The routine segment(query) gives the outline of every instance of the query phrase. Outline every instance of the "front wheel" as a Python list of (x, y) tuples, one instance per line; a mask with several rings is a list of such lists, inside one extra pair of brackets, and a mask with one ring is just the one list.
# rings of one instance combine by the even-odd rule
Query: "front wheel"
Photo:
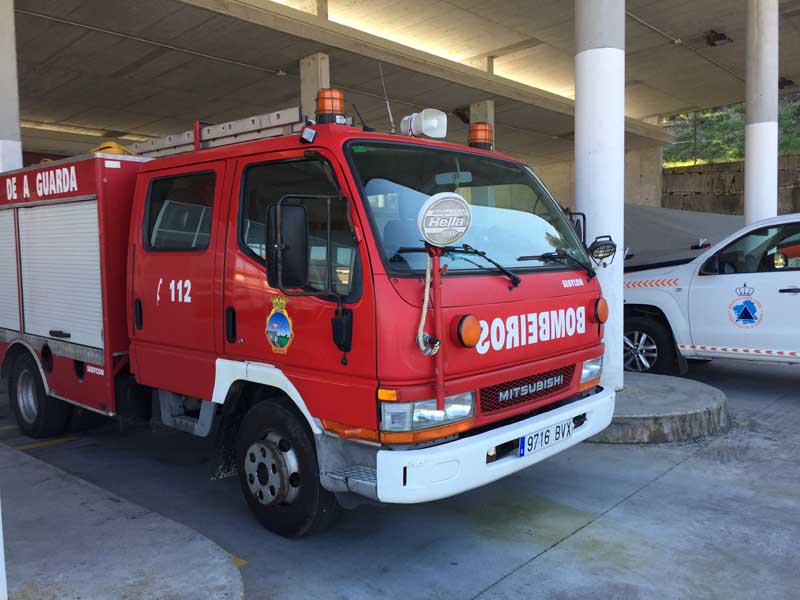
[(244, 416), (239, 431), (237, 446), (237, 462), (241, 489), (252, 512), (264, 527), (284, 537), (299, 537), (323, 531), (333, 524), (341, 510), (335, 495), (323, 488), (320, 483), (315, 445), (312, 436), (305, 423), (291, 410), (276, 402), (264, 401), (253, 406)]
[(677, 370), (675, 345), (671, 334), (667, 327), (657, 320), (645, 317), (633, 317), (625, 319), (623, 340), (624, 346), (624, 369), (633, 372), (665, 374), (675, 374)]

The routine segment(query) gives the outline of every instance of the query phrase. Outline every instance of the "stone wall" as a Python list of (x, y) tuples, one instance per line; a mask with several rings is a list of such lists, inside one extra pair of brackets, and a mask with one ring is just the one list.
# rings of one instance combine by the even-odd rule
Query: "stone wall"
[[(744, 209), (744, 162), (739, 162), (702, 165), (665, 169), (663, 178), (662, 207), (724, 214), (741, 215)], [(779, 214), (800, 212), (800, 156), (779, 157)]]
[[(625, 203), (653, 206), (660, 206), (662, 194), (662, 166), (663, 162), (661, 147), (657, 145), (631, 150), (625, 153)], [(537, 165), (534, 159), (532, 165), (545, 184), (561, 205), (565, 206), (574, 207), (574, 161), (568, 161)]]

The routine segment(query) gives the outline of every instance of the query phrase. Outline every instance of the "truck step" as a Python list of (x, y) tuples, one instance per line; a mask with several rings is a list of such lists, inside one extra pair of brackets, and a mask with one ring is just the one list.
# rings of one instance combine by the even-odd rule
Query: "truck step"
[(165, 390), (157, 390), (162, 422), (165, 426), (201, 437), (207, 437), (211, 430), (217, 405), (209, 401), (202, 401), (198, 418), (187, 415), (184, 408), (184, 397)]
[(370, 467), (357, 465), (353, 465), (336, 470), (325, 474), (329, 479), (336, 481), (342, 484), (350, 491), (370, 498), (377, 499), (377, 473), (375, 467)]

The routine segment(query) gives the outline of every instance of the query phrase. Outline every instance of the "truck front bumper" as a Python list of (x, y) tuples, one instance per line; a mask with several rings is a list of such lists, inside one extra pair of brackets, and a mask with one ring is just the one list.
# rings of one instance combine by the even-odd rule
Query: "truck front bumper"
[[(614, 412), (615, 394), (613, 390), (601, 389), (593, 395), (558, 408), (500, 428), (462, 439), (428, 448), (413, 450), (380, 450), (377, 454), (376, 477), (378, 501), (388, 503), (416, 503), (446, 498), (484, 485), (526, 468), (574, 445), (605, 429), (610, 423)], [(573, 429), (571, 437), (534, 453), (520, 457), (517, 452), (487, 463), (487, 454), (497, 447), (542, 429), (584, 415), (586, 421)]]

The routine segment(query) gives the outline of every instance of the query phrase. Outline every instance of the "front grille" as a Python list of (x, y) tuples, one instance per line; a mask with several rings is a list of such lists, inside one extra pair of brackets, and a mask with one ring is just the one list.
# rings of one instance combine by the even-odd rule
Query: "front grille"
[(575, 370), (574, 364), (561, 368), (480, 389), (480, 406), (482, 414), (489, 414), (520, 405), (537, 401), (557, 393), (566, 389), (571, 385)]

